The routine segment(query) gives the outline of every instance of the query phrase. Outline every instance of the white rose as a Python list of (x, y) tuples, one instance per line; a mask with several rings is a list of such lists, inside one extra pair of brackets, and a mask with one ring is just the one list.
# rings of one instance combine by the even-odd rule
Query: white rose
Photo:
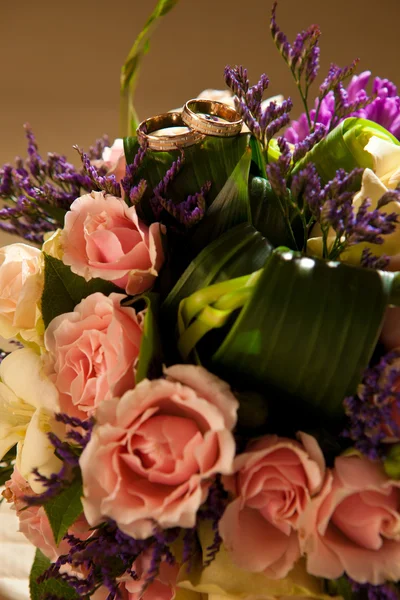
[(22, 243), (18, 243), (0, 248), (0, 336), (7, 339), (14, 338), (20, 335), (23, 340), (39, 343), (36, 325), (40, 317), (39, 305), (44, 283), (42, 254), (39, 249)]
[(15, 351), (5, 358), (0, 365), (0, 460), (17, 443), (17, 459), (16, 466), (23, 477), (28, 481), (34, 492), (41, 493), (44, 489), (41, 483), (37, 482), (32, 470), (36, 467), (42, 475), (48, 476), (59, 471), (62, 463), (55, 455), (53, 446), (47, 436), (48, 432), (52, 431), (59, 435), (63, 432), (64, 427), (55, 421), (54, 415), (59, 409), (57, 388), (44, 373), (42, 360), (33, 350), (26, 348)]

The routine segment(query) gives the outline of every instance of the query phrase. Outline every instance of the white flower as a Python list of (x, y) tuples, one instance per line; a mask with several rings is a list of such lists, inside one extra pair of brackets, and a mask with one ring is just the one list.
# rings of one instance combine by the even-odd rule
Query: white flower
[(43, 288), (43, 255), (39, 249), (22, 243), (16, 243), (0, 248), (0, 335), (7, 339), (14, 338), (20, 336), (25, 340), (42, 345), (42, 340), (36, 328), (37, 323), (40, 318), (39, 304)]
[(54, 448), (48, 438), (47, 433), (53, 431), (59, 435), (64, 427), (55, 421), (54, 414), (59, 410), (57, 388), (44, 373), (42, 360), (33, 350), (26, 348), (15, 351), (3, 360), (0, 367), (0, 459), (17, 443), (17, 467), (21, 474), (30, 484), (34, 492), (39, 493), (43, 491), (43, 486), (37, 482), (31, 471), (36, 467), (42, 475), (47, 476), (60, 470), (61, 462), (54, 454)]

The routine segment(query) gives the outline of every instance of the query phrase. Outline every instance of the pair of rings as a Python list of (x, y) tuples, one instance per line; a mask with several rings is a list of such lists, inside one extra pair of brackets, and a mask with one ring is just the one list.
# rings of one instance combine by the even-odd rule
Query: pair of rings
[[(140, 145), (156, 151), (169, 151), (187, 147), (200, 142), (207, 136), (231, 137), (240, 133), (243, 122), (236, 110), (225, 104), (220, 102), (202, 99), (194, 99), (187, 101), (181, 112), (170, 112), (152, 117), (142, 122), (137, 129), (137, 136)], [(177, 127), (186, 128), (184, 132), (154, 135), (158, 130)]]

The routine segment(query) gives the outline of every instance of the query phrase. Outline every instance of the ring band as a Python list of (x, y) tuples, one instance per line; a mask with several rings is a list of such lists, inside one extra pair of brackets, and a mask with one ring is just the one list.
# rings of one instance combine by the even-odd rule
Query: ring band
[(173, 133), (170, 135), (151, 135), (153, 132), (170, 127), (188, 127), (182, 118), (182, 114), (177, 112), (169, 112), (152, 117), (142, 122), (136, 130), (139, 143), (142, 146), (147, 146), (149, 149), (159, 151), (170, 151), (191, 146), (203, 140), (205, 136), (197, 131), (190, 129), (182, 133)]
[[(221, 102), (202, 99), (192, 99), (185, 103), (182, 114), (182, 120), (187, 126), (196, 131), (205, 135), (223, 137), (229, 137), (234, 136), (240, 133), (242, 128), (243, 122), (236, 110)], [(213, 116), (218, 117), (218, 120), (212, 120)]]

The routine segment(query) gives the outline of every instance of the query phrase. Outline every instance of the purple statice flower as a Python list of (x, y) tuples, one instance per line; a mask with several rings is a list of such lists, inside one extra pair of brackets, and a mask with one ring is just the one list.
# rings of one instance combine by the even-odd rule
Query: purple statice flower
[[(19, 236), (38, 245), (42, 243), (44, 234), (63, 226), (65, 213), (70, 207), (73, 201), (84, 193), (100, 189), (95, 181), (82, 170), (78, 170), (63, 156), (53, 153), (48, 154), (46, 160), (41, 157), (35, 138), (29, 126), (25, 126), (28, 143), (28, 157), (26, 161), (17, 158), (15, 166), (5, 165), (0, 169), (0, 198), (6, 206), (0, 210), (0, 229)], [(90, 155), (97, 156), (103, 146), (101, 141), (91, 150)]]
[(92, 188), (97, 189), (116, 197), (121, 197), (121, 185), (118, 183), (114, 174), (109, 175), (101, 174), (99, 169), (91, 163), (88, 155), (76, 146), (74, 147), (80, 155), (82, 162), (84, 172), (91, 182)]
[(349, 577), (347, 577), (353, 592), (361, 595), (359, 596), (368, 600), (398, 600), (399, 596), (398, 592), (393, 584), (374, 585), (369, 583), (363, 583), (361, 584), (353, 580)]
[(370, 199), (365, 199), (356, 211), (353, 205), (354, 187), (363, 169), (355, 169), (347, 174), (343, 169), (339, 169), (334, 179), (329, 182), (322, 190), (312, 207), (316, 220), (320, 222), (323, 233), (324, 240), (330, 228), (336, 232), (336, 240), (331, 248), (324, 248), (324, 257), (334, 260), (348, 247), (363, 242), (375, 244), (383, 244), (385, 235), (393, 233), (398, 222), (398, 216), (394, 213), (386, 213), (381, 210), (383, 206), (393, 199), (393, 194), (400, 195), (400, 192), (392, 191), (388, 193), (391, 198), (382, 198), (377, 209), (370, 211), (371, 203)]
[[(400, 98), (395, 85), (388, 80), (377, 77), (373, 79), (370, 94), (367, 90), (371, 79), (371, 71), (366, 71), (358, 75), (354, 75), (346, 88), (341, 87), (342, 102), (340, 118), (335, 120), (336, 101), (334, 92), (330, 90), (321, 101), (317, 98), (315, 102), (315, 107), (309, 112), (313, 124), (320, 123), (325, 126), (328, 130), (345, 118), (351, 116), (361, 117), (375, 122), (384, 127), (400, 140)], [(297, 143), (305, 139), (310, 132), (307, 116), (304, 112), (297, 121), (292, 121), (285, 134), (286, 139), (292, 143)], [(347, 108), (343, 114), (343, 107)]]
[(364, 248), (362, 254), (360, 263), (362, 267), (375, 269), (382, 270), (386, 270), (389, 264), (390, 260), (389, 256), (384, 255), (380, 256), (375, 256), (369, 248)]
[(108, 135), (103, 135), (102, 137), (97, 139), (92, 146), (89, 147), (87, 154), (90, 160), (93, 161), (98, 160), (102, 160), (104, 149), (110, 147), (110, 141)]
[[(144, 553), (150, 553), (150, 566), (143, 578), (143, 586), (149, 585), (157, 576), (161, 562), (165, 561), (171, 564), (175, 564), (175, 559), (170, 547), (176, 540), (180, 533), (180, 529), (176, 528), (162, 531), (155, 530), (153, 536), (143, 540), (137, 540), (125, 534), (116, 527), (115, 523), (110, 521), (104, 523), (94, 531), (86, 541), (68, 533), (63, 539), (69, 543), (70, 548), (68, 554), (63, 555), (41, 576), (40, 582), (53, 577), (65, 581), (78, 593), (80, 597), (92, 594), (101, 584), (109, 590), (109, 599), (119, 598), (119, 577), (127, 575), (138, 581), (138, 576), (133, 569), (135, 561)], [(61, 570), (66, 565), (72, 565), (76, 571), (82, 569), (85, 573), (84, 579), (69, 575)]]
[(316, 78), (319, 68), (319, 60), (320, 50), (318, 44), (321, 33), (318, 25), (312, 25), (306, 30), (299, 33), (291, 45), (286, 36), (279, 27), (276, 20), (276, 16), (277, 2), (274, 2), (271, 15), (270, 28), (273, 39), (281, 55), (289, 67), (296, 82), (300, 87), (304, 78), (303, 84), (306, 91)]
[(355, 442), (355, 448), (372, 460), (376, 460), (385, 456), (387, 440), (400, 439), (400, 393), (399, 389), (400, 373), (400, 351), (396, 350), (384, 355), (380, 360), (378, 364), (365, 370), (361, 383), (355, 395), (348, 397), (344, 400), (344, 406), (349, 419), (349, 423), (342, 435), (351, 439)]
[(269, 79), (265, 74), (261, 75), (260, 80), (253, 86), (250, 85), (247, 75), (247, 70), (240, 66), (231, 67), (227, 66), (224, 73), (226, 83), (235, 95), (234, 99), (235, 107), (237, 111), (251, 132), (260, 142), (263, 146), (268, 148), (269, 143), (274, 135), (289, 123), (290, 119), (289, 114), (293, 105), (290, 98), (278, 104), (272, 100), (265, 109), (262, 104), (263, 95), (269, 84)]
[(206, 182), (196, 194), (190, 195), (182, 202), (176, 203), (172, 200), (167, 200), (157, 193), (155, 194), (155, 198), (163, 209), (175, 219), (178, 223), (183, 225), (187, 230), (195, 225), (204, 217), (206, 210), (206, 197), (211, 187), (211, 182)]
[(138, 171), (142, 164), (146, 156), (148, 149), (147, 143), (144, 145), (139, 147), (132, 163), (127, 166), (125, 176), (121, 181), (121, 185), (126, 197), (128, 197), (132, 205), (138, 204), (146, 190), (147, 186), (146, 180), (142, 179), (137, 183), (135, 183)]
[(314, 131), (306, 137), (301, 141), (295, 144), (292, 160), (294, 164), (303, 158), (317, 143), (322, 140), (326, 133), (326, 127), (321, 124), (317, 124)]

